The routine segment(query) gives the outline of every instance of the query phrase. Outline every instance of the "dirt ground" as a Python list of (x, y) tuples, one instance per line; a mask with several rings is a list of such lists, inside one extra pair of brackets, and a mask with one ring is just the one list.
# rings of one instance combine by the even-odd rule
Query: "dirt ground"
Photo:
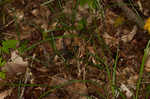
[[(1, 53), (1, 57), (7, 62), (2, 68), (1, 66), (1, 71), (5, 71), (6, 75), (6, 79), (0, 79), (1, 86), (0, 87), (0, 99), (150, 99), (150, 54), (147, 56), (143, 70), (141, 69), (144, 52), (147, 44), (150, 39), (150, 33), (146, 30), (143, 29), (145, 22), (150, 16), (150, 0), (0, 0), (0, 11), (0, 42), (2, 47), (3, 41), (12, 40), (17, 40), (18, 42), (15, 48), (10, 49), (10, 53)], [(141, 77), (140, 85), (137, 97), (137, 88), (140, 77)], [(140, 75), (140, 71), (142, 71), (142, 78)], [(18, 58), (13, 59), (13, 56)]]

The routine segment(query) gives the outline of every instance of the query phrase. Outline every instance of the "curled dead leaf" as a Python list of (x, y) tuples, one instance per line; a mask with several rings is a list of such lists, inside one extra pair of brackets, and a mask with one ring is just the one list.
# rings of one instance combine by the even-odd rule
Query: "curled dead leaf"
[(23, 58), (17, 54), (17, 51), (13, 51), (11, 54), (11, 62), (7, 62), (3, 68), (2, 66), (2, 70), (7, 72), (9, 76), (10, 75), (13, 76), (14, 74), (19, 73), (24, 73), (26, 68), (28, 64), (28, 62), (27, 61), (23, 61)]
[(122, 36), (121, 39), (124, 43), (129, 42), (132, 40), (135, 35), (137, 31), (137, 26), (134, 26), (132, 30), (129, 34)]

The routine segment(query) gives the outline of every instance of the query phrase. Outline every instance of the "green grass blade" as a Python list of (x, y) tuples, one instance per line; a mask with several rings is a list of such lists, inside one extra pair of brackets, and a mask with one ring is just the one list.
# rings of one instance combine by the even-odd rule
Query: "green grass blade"
[(149, 40), (145, 50), (144, 49), (144, 54), (141, 65), (139, 74), (139, 78), (136, 88), (136, 94), (135, 99), (138, 99), (139, 91), (142, 78), (143, 75), (144, 65), (147, 57), (150, 49), (149, 50), (150, 44), (150, 40)]
[(116, 71), (118, 59), (118, 55), (119, 51), (118, 52), (119, 48), (117, 51), (117, 53), (114, 65), (113, 70), (113, 74), (112, 85), (113, 85), (112, 87), (112, 91), (114, 98), (115, 96), (115, 88), (113, 86), (115, 86), (116, 78)]

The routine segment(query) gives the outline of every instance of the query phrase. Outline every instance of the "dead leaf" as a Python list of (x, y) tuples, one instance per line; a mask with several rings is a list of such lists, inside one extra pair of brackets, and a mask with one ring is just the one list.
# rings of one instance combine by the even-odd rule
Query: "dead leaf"
[[(88, 92), (86, 85), (83, 83), (75, 83), (71, 84), (68, 84), (68, 86), (65, 86), (65, 90), (68, 92), (69, 96), (73, 96), (72, 97), (71, 99), (86, 99), (85, 96), (81, 96), (80, 94), (88, 94), (87, 90)], [(52, 79), (50, 83), (50, 86), (58, 85), (63, 84), (69, 81), (63, 78), (57, 77), (52, 77)]]
[(121, 39), (124, 43), (129, 42), (132, 40), (135, 35), (137, 31), (137, 26), (135, 25), (130, 33), (121, 37)]
[(118, 45), (119, 41), (119, 40), (111, 36), (107, 33), (104, 33), (103, 37), (107, 45), (112, 46)]
[(67, 88), (67, 92), (68, 91), (71, 96), (72, 94), (72, 98), (70, 99), (86, 99), (86, 97), (84, 96), (79, 95), (82, 94), (86, 94), (84, 95), (88, 94), (87, 86), (83, 83), (75, 83), (71, 85), (70, 84)]
[(63, 78), (57, 77), (52, 77), (52, 79), (50, 83), (50, 86), (59, 85), (67, 82), (67, 80)]
[(127, 98), (131, 98), (133, 94), (126, 85), (122, 83), (120, 87), (120, 90), (124, 92), (126, 92), (126, 94)]
[(12, 91), (12, 89), (10, 89), (5, 91), (1, 93), (0, 94), (0, 99), (5, 99), (6, 97), (11, 95)]
[(34, 9), (31, 11), (32, 15), (37, 16), (38, 16), (40, 12), (39, 9)]
[(12, 52), (11, 53), (11, 62), (7, 62), (3, 68), (2, 66), (2, 70), (7, 72), (9, 74), (7, 75), (11, 75), (14, 76), (12, 74), (20, 73), (24, 73), (26, 68), (28, 64), (28, 62), (27, 61), (23, 61), (23, 58), (16, 53), (19, 51), (14, 51)]
[(137, 74), (130, 76), (130, 77), (127, 81), (129, 86), (133, 88), (134, 89), (136, 89), (136, 84), (138, 80), (139, 76)]

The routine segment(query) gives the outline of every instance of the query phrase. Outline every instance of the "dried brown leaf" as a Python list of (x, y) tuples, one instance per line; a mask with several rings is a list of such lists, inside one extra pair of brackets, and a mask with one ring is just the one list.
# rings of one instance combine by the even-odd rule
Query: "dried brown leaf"
[(134, 26), (131, 32), (126, 35), (125, 35), (121, 37), (121, 40), (126, 43), (126, 42), (130, 42), (133, 38), (135, 35), (137, 31), (137, 26)]
[(12, 89), (10, 89), (5, 91), (1, 93), (0, 94), (0, 99), (5, 99), (8, 95), (9, 97), (12, 92)]
[(8, 74), (9, 76), (9, 74), (13, 76), (12, 74), (20, 73), (24, 73), (26, 68), (28, 64), (28, 62), (27, 61), (23, 61), (23, 58), (17, 54), (17, 51), (13, 51), (11, 54), (11, 62), (7, 62), (3, 68), (2, 66), (2, 70), (6, 71)]
[(107, 45), (112, 46), (118, 45), (119, 41), (119, 40), (111, 36), (107, 33), (106, 32), (103, 36), (104, 39)]

